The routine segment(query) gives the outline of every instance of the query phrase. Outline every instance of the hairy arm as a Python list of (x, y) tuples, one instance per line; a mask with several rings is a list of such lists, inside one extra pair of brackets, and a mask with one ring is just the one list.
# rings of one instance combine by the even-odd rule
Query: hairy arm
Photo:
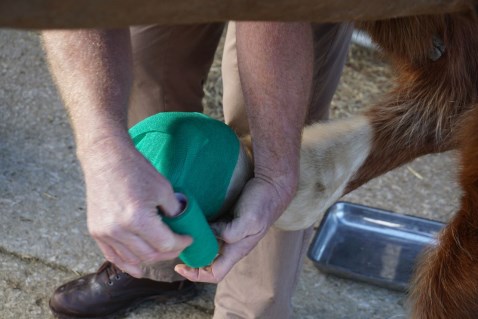
[(236, 31), (238, 64), (253, 143), (255, 172), (253, 177), (245, 187), (235, 209), (238, 217), (221, 230), (221, 236), (225, 243), (220, 256), (211, 267), (204, 269), (192, 269), (182, 265), (175, 268), (179, 273), (191, 280), (211, 282), (219, 282), (237, 262), (251, 251), (273, 223), (284, 211), (294, 196), (297, 187), (299, 170), (299, 155), (302, 131), (308, 106), (312, 79), (313, 61), (313, 47), (311, 26), (307, 23), (286, 23), (238, 22)]
[(133, 146), (127, 131), (127, 110), (132, 82), (132, 63), (129, 31), (125, 29), (113, 30), (43, 31), (43, 40), (50, 68), (70, 116), (77, 145), (77, 154), (85, 176), (87, 196), (87, 211), (88, 229), (107, 259), (134, 276), (141, 276), (140, 264), (144, 262), (152, 262), (176, 257), (192, 240), (188, 237), (175, 235), (160, 219), (156, 212), (157, 205), (171, 214), (180, 208), (174, 196), (170, 185)]

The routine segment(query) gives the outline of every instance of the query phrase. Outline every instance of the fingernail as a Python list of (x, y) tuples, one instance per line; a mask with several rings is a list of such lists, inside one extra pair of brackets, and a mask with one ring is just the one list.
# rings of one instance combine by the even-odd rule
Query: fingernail
[(175, 270), (177, 270), (183, 273), (185, 273), (189, 272), (192, 268), (191, 268), (184, 264), (178, 264), (180, 265), (176, 265)]
[(170, 210), (172, 211), (167, 211), (160, 206), (157, 206), (157, 211), (160, 216), (175, 217), (179, 215), (184, 212), (185, 209), (187, 204), (187, 199), (184, 194), (179, 193), (175, 193), (175, 196), (177, 200), (177, 207), (175, 204), (175, 209)]
[(174, 271), (178, 273), (180, 275), (184, 277), (187, 277), (185, 276), (186, 274), (182, 268), (176, 266), (174, 269)]

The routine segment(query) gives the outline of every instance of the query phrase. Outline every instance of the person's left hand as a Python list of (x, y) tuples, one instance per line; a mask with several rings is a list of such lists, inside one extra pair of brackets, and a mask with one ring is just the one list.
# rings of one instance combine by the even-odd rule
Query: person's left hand
[(244, 257), (256, 246), (260, 239), (264, 237), (270, 226), (274, 223), (287, 207), (295, 192), (289, 190), (292, 183), (286, 179), (279, 182), (266, 179), (265, 178), (255, 177), (248, 182), (243, 190), (243, 192), (236, 205), (235, 212), (238, 217), (229, 223), (217, 223), (212, 226), (216, 231), (220, 238), (224, 242), (219, 255), (215, 260), (211, 266), (200, 268), (191, 268), (181, 263), (175, 267), (175, 271), (184, 277), (191, 281), (214, 283), (221, 281), (237, 262)]

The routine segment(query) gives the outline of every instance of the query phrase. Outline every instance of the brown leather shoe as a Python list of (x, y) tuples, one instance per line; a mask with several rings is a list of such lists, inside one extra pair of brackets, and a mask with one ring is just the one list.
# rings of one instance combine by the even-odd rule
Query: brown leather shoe
[(51, 298), (49, 304), (50, 308), (57, 318), (106, 318), (129, 310), (143, 302), (149, 300), (156, 300), (165, 303), (175, 303), (187, 301), (195, 296), (197, 292), (195, 284), (189, 281), (167, 282), (160, 282), (147, 279), (138, 279), (133, 277), (122, 271), (113, 264), (109, 262), (105, 262), (96, 273), (86, 275), (63, 285), (57, 288)]

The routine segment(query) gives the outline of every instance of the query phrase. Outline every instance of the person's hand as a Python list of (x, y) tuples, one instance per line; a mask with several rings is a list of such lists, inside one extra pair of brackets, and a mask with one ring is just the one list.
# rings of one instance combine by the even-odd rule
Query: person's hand
[(165, 212), (173, 214), (180, 209), (170, 184), (134, 147), (130, 141), (125, 138), (121, 139), (113, 138), (99, 142), (80, 158), (85, 175), (87, 194), (87, 221), (89, 231), (98, 244), (106, 259), (110, 261), (129, 274), (136, 277), (142, 277), (141, 264), (173, 259), (193, 241), (190, 237), (178, 235), (172, 232), (167, 225), (163, 223), (157, 211), (158, 207)]
[(174, 268), (178, 273), (189, 280), (194, 281), (213, 283), (217, 283), (223, 279), (236, 263), (250, 252), (265, 235), (270, 227), (286, 208), (290, 201), (293, 195), (293, 191), (290, 191), (290, 185), (293, 184), (286, 180), (280, 182), (276, 182), (258, 177), (255, 177), (247, 183), (240, 198), (235, 208), (235, 212), (238, 217), (229, 223), (211, 225), (214, 227), (220, 238), (224, 242), (219, 255), (211, 266), (197, 269), (189, 267), (183, 264), (178, 265)]

